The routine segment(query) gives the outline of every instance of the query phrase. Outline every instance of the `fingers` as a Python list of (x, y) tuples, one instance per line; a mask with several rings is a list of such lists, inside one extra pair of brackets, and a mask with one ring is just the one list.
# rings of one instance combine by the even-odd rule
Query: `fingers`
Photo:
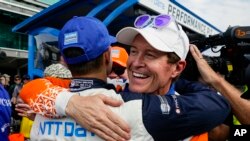
[(17, 102), (16, 107), (22, 108), (31, 109), (29, 105), (24, 103), (18, 103)]
[(17, 108), (14, 109), (19, 113), (26, 113), (26, 110)]
[[(127, 138), (123, 138), (117, 134), (115, 133), (117, 132), (115, 132), (103, 124), (98, 125), (100, 126), (93, 126), (91, 127), (92, 131), (90, 129), (90, 131), (95, 133), (98, 136), (105, 140), (112, 141), (122, 141), (129, 140), (129, 138), (125, 139)], [(92, 125), (96, 125), (98, 124), (94, 124)]]
[(23, 113), (18, 113), (19, 116), (23, 117), (27, 117), (27, 115)]
[[(111, 105), (118, 106), (122, 104), (122, 102), (118, 100), (115, 100), (111, 98), (109, 98), (103, 95), (94, 95), (96, 96), (91, 96), (81, 97), (83, 96), (76, 97), (72, 97), (67, 105), (66, 109), (67, 114), (77, 121), (77, 123), (84, 127), (88, 130), (94, 133), (104, 140), (108, 140), (112, 141), (114, 140), (118, 141), (129, 140), (130, 138), (129, 131), (128, 133), (129, 128), (124, 121), (117, 116), (113, 113), (112, 112), (105, 103), (107, 103)], [(70, 102), (71, 100), (75, 102)]]
[[(123, 132), (121, 131), (123, 130), (127, 132), (130, 132), (130, 129), (127, 123), (124, 121), (118, 116), (114, 114), (109, 110), (108, 109), (108, 114), (107, 114), (110, 120), (110, 122), (111, 120), (113, 124), (114, 122), (116, 126), (113, 127), (116, 128), (112, 130), (116, 131), (120, 131), (118, 132), (124, 135), (125, 132)], [(123, 102), (119, 100), (113, 99), (113, 98), (102, 95), (100, 95), (100, 96), (105, 104), (106, 104), (110, 106), (116, 107), (121, 105)]]
[[(109, 125), (110, 124), (112, 125), (111, 128), (113, 131), (114, 132), (115, 130), (115, 134), (116, 133), (120, 136), (125, 138), (126, 139), (130, 139), (130, 130), (129, 126), (126, 122), (116, 115), (114, 114), (110, 111), (110, 113), (108, 113), (108, 117), (110, 121)], [(105, 123), (108, 124), (108, 123), (109, 122)]]
[(91, 132), (95, 132), (96, 135), (100, 137), (102, 137), (102, 139), (109, 141), (117, 141), (115, 139), (111, 137), (106, 135), (103, 131), (98, 129), (95, 129)]
[(197, 64), (198, 69), (200, 74), (202, 78), (205, 83), (211, 85), (216, 81), (217, 81), (218, 77), (218, 76), (214, 70), (210, 67), (206, 60), (204, 60), (202, 55), (198, 48), (194, 45), (191, 44), (190, 47), (190, 51)]
[[(91, 132), (95, 133), (98, 136), (104, 140), (113, 141), (124, 141), (130, 139), (122, 136), (121, 136), (115, 131), (112, 129), (117, 129), (122, 130), (118, 128), (120, 127), (115, 128), (116, 125), (107, 118), (107, 114), (106, 109), (105, 111), (106, 108), (103, 108), (103, 110), (99, 110), (99, 111), (95, 113), (95, 116), (90, 116), (92, 115), (86, 116), (87, 113), (81, 114), (77, 113), (77, 117), (79, 118), (76, 118), (78, 124), (79, 123), (80, 125), (84, 125), (85, 128)], [(127, 136), (129, 136), (129, 135), (127, 132)], [(106, 113), (106, 114), (104, 114), (102, 113)], [(126, 135), (126, 132), (125, 133)]]
[(199, 50), (195, 45), (191, 44), (190, 45), (190, 51), (193, 57), (196, 61), (196, 63), (199, 59), (203, 59), (203, 56)]
[(25, 117), (29, 116), (29, 114), (33, 113), (33, 112), (28, 104), (21, 103), (17, 103), (19, 104), (16, 104), (15, 108), (16, 107), (15, 109), (18, 113), (19, 116), (25, 116)]
[(19, 116), (23, 116), (26, 117), (27, 115), (27, 111), (22, 109), (16, 108), (15, 109), (18, 113)]
[[(111, 137), (117, 140), (123, 140), (123, 138), (128, 139), (126, 140), (130, 139), (130, 129), (127, 123), (120, 117), (112, 112), (110, 109), (106, 108), (105, 107), (104, 113), (106, 113), (106, 118), (100, 120), (99, 122), (103, 122), (102, 124), (107, 126), (102, 126), (99, 131), (105, 133), (106, 135), (113, 136)], [(123, 102), (119, 100), (113, 99), (113, 98), (102, 95), (98, 95), (102, 100), (105, 104), (116, 107), (121, 105)]]
[(19, 116), (26, 117), (30, 119), (30, 120), (34, 120), (35, 116), (35, 115), (34, 111), (26, 109), (18, 108), (18, 107), (14, 109), (18, 112), (18, 114)]

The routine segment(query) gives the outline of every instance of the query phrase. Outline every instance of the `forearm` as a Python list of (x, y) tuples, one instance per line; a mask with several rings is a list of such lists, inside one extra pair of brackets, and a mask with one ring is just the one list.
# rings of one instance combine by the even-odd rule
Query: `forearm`
[(233, 113), (242, 124), (250, 124), (250, 101), (249, 101), (245, 99), (241, 98), (241, 92), (236, 88), (228, 82), (223, 78), (218, 76), (213, 80), (215, 81), (211, 83), (212, 86), (225, 97), (227, 98), (229, 102), (232, 107)]

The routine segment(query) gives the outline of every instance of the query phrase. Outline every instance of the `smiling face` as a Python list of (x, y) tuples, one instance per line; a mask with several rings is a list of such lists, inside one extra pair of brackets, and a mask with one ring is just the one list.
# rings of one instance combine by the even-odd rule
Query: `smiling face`
[(165, 95), (168, 91), (173, 79), (174, 78), (178, 76), (184, 68), (185, 66), (185, 61), (179, 61), (176, 63), (168, 63), (168, 57), (166, 52), (162, 52), (157, 50), (150, 45), (141, 35), (137, 35), (134, 40), (131, 47), (130, 52), (129, 58), (127, 64), (128, 73), (129, 81), (130, 85), (129, 86), (130, 91), (142, 93), (151, 93)]

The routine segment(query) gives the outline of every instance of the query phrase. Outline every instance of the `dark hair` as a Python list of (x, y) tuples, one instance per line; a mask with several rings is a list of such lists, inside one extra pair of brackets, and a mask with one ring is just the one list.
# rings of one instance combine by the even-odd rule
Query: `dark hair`
[(21, 78), (20, 75), (16, 75), (15, 74), (14, 79), (18, 78), (19, 80)]
[(30, 80), (30, 76), (28, 74), (24, 74), (26, 75), (23, 75), (22, 79), (25, 80)]
[(177, 54), (173, 52), (169, 52), (168, 54), (167, 52), (168, 62), (169, 63), (174, 64), (178, 62), (180, 59), (179, 55), (178, 57)]
[[(173, 64), (174, 64), (181, 60), (180, 58), (176, 53), (172, 52), (170, 52), (166, 53), (166, 54), (168, 58), (168, 63)], [(180, 77), (178, 76), (174, 78), (173, 81), (175, 81)]]
[[(71, 72), (73, 76), (78, 75), (85, 75), (90, 73), (99, 72), (102, 67), (103, 58), (103, 54), (102, 54), (99, 56), (94, 60), (87, 62), (80, 63), (74, 64), (67, 64), (68, 68)], [(85, 52), (81, 49), (77, 47), (70, 47), (72, 48), (65, 49), (63, 53), (65, 57), (70, 58), (71, 58), (83, 55), (84, 53)]]

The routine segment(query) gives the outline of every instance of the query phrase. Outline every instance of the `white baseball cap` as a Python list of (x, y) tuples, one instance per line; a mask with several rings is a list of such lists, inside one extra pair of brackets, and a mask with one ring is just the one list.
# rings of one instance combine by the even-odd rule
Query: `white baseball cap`
[(163, 52), (174, 52), (183, 60), (185, 60), (189, 50), (189, 40), (186, 34), (183, 30), (181, 26), (177, 24), (173, 19), (169, 24), (160, 28), (159, 28), (152, 26), (147, 26), (143, 28), (127, 27), (124, 28), (119, 31), (116, 36), (118, 42), (129, 45), (131, 45), (136, 35), (140, 34), (141, 35), (142, 35), (149, 44), (156, 49)]

